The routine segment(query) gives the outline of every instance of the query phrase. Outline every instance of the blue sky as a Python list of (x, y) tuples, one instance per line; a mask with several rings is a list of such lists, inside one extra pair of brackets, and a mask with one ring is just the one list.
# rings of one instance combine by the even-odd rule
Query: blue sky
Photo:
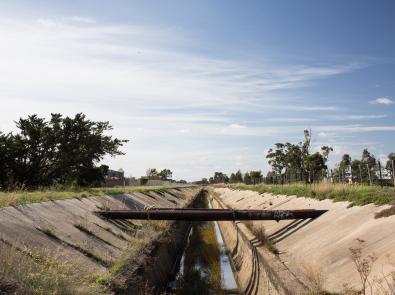
[(32, 113), (47, 117), (52, 111), (71, 115), (82, 111), (94, 120), (109, 120), (115, 128), (114, 135), (131, 140), (124, 148), (127, 155), (104, 160), (114, 169), (123, 168), (127, 175), (140, 176), (150, 167), (173, 169), (175, 178), (193, 180), (209, 176), (215, 172), (258, 169), (268, 171), (265, 152), (277, 142), (299, 142), (305, 128), (312, 128), (314, 150), (323, 144), (333, 146), (335, 150), (329, 160), (332, 167), (344, 152), (358, 158), (365, 147), (382, 159), (395, 148), (395, 1), (126, 1), (93, 1), (2, 1), (0, 5), (0, 130), (13, 131), (13, 121)]

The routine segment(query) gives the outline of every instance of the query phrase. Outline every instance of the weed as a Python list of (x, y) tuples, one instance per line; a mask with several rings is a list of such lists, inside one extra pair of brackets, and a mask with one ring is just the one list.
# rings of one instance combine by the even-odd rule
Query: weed
[(271, 252), (276, 255), (280, 253), (276, 246), (275, 245), (266, 235), (264, 227), (262, 226), (258, 228), (254, 227), (253, 222), (249, 221), (245, 221), (244, 223), (249, 231), (255, 236), (258, 241), (262, 242), (263, 245)]
[(378, 258), (374, 255), (368, 255), (367, 257), (363, 257), (362, 255), (362, 251), (364, 246), (365, 241), (360, 239), (357, 239), (358, 245), (356, 248), (351, 248), (349, 249), (351, 253), (351, 258), (355, 266), (360, 278), (361, 284), (361, 291), (363, 295), (366, 295), (368, 284), (371, 288), (372, 285), (369, 279), (370, 274), (372, 270), (373, 265), (377, 259)]

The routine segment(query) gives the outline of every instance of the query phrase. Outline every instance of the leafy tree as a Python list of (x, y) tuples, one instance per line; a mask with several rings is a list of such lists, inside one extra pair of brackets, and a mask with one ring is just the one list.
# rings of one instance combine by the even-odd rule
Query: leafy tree
[(169, 169), (163, 169), (163, 170), (158, 173), (160, 174), (158, 174), (161, 179), (164, 180), (168, 180), (172, 178), (172, 174), (173, 174), (171, 170)]
[(213, 179), (213, 183), (228, 183), (229, 181), (229, 179), (227, 175), (221, 172), (215, 172), (214, 175)]
[(229, 178), (229, 182), (232, 183), (236, 183), (237, 181), (236, 182), (236, 177), (235, 173), (231, 173), (231, 174)]
[(293, 144), (288, 142), (284, 143), (276, 143), (274, 149), (270, 149), (265, 157), (269, 159), (269, 162), (275, 175), (271, 176), (271, 179), (276, 179), (275, 174), (281, 176), (284, 172), (288, 177), (291, 175), (303, 175), (306, 180), (314, 178), (314, 179), (318, 180), (321, 175), (323, 175), (327, 168), (326, 163), (330, 154), (333, 150), (333, 148), (326, 146), (321, 147), (321, 153), (310, 154), (311, 136), (311, 130), (304, 130), (304, 141), (297, 144)]
[(269, 160), (268, 162), (272, 167), (273, 171), (278, 174), (281, 174), (283, 170), (286, 165), (286, 155), (287, 153), (286, 148), (286, 144), (278, 143), (275, 144), (275, 149), (270, 148), (267, 153), (266, 158), (270, 159)]
[(323, 171), (327, 169), (327, 167), (325, 164), (325, 160), (323, 156), (319, 153), (317, 152), (313, 154), (308, 156), (305, 162), (305, 166), (309, 174), (309, 181), (312, 182), (319, 180), (320, 177)]
[[(30, 187), (50, 185), (54, 183), (89, 183), (95, 173), (99, 177), (93, 181), (99, 181), (103, 176), (98, 173), (104, 169), (95, 170), (96, 164), (107, 155), (115, 156), (123, 154), (119, 149), (126, 141), (105, 134), (112, 129), (108, 122), (97, 122), (88, 120), (84, 114), (80, 113), (71, 118), (52, 113), (49, 121), (36, 115), (29, 116), (25, 119), (21, 118), (15, 123), (20, 133), (1, 134), (0, 139), (0, 165), (6, 166), (5, 172), (1, 174), (0, 179), (2, 187), (26, 186)], [(84, 180), (84, 176), (89, 177)]]
[(252, 180), (249, 172), (246, 172), (244, 176), (243, 182), (246, 184), (251, 184), (252, 182)]
[(377, 162), (375, 157), (367, 150), (369, 149), (364, 149), (362, 153), (361, 163), (362, 165), (362, 174), (364, 179), (369, 180), (369, 174), (372, 181), (374, 181), (378, 178), (376, 173), (378, 169), (377, 168)]
[(360, 183), (362, 183), (367, 180), (363, 178), (361, 162), (361, 160), (355, 159), (351, 162), (351, 169), (352, 179), (355, 184), (355, 182)]
[(385, 169), (386, 169), (388, 174), (391, 175), (392, 179), (394, 177), (393, 173), (394, 169), (393, 164), (395, 164), (395, 152), (391, 152), (388, 156), (388, 159), (386, 163)]
[(243, 176), (240, 170), (239, 170), (235, 173), (235, 177), (236, 183), (242, 183), (243, 181)]
[(254, 185), (255, 184), (262, 182), (263, 177), (261, 171), (250, 171), (250, 175), (251, 181)]
[(159, 173), (156, 168), (149, 168), (148, 170), (147, 168), (146, 175), (149, 179), (155, 179), (159, 178)]
[(203, 179), (199, 182), (203, 185), (206, 185), (210, 182), (206, 179), (208, 178), (201, 178)]

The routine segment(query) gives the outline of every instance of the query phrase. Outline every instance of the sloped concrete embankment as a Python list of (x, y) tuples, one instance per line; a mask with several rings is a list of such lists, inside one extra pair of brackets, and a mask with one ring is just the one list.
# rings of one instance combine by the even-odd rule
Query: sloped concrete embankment
[[(234, 273), (239, 289), (242, 294), (254, 294), (258, 295), (277, 294), (291, 295), (292, 294), (301, 294), (306, 292), (306, 288), (275, 255), (262, 246), (262, 245), (242, 222), (234, 222), (222, 221), (218, 222), (227, 250), (229, 251)], [(212, 202), (214, 208), (223, 208), (224, 204), (218, 199), (214, 198)]]
[[(0, 209), (0, 243), (13, 246), (18, 249), (26, 249), (30, 250), (43, 249), (60, 257), (66, 261), (72, 261), (82, 275), (92, 274), (102, 274), (109, 270), (113, 262), (117, 261), (128, 249), (129, 243), (135, 234), (135, 229), (141, 226), (141, 221), (122, 220), (118, 221), (104, 219), (92, 213), (97, 210), (105, 208), (118, 209), (142, 209), (147, 206), (166, 207), (184, 207), (189, 206), (200, 192), (200, 187), (186, 187), (140, 192), (115, 196), (104, 196), (52, 201), (5, 208)], [(152, 241), (145, 249), (143, 257), (151, 257), (152, 268), (149, 262), (142, 259), (135, 268), (136, 272), (130, 273), (132, 277), (138, 276), (149, 284), (159, 286), (167, 280), (172, 270), (177, 252), (181, 246), (183, 238), (187, 230), (187, 226), (172, 224), (170, 230), (158, 241)], [(176, 243), (172, 246), (173, 241), (182, 241)], [(155, 257), (165, 257), (159, 260)]]
[[(351, 257), (350, 248), (360, 248), (362, 252), (362, 258), (372, 255), (376, 257), (369, 279), (373, 286), (373, 294), (392, 294), (380, 292), (379, 280), (390, 279), (387, 275), (395, 271), (395, 216), (375, 219), (375, 214), (389, 207), (389, 205), (379, 206), (371, 204), (363, 206), (350, 206), (350, 202), (334, 202), (330, 200), (318, 200), (293, 196), (277, 196), (270, 194), (261, 194), (251, 191), (239, 191), (226, 188), (218, 188), (214, 190), (218, 199), (226, 206), (237, 209), (324, 209), (329, 211), (314, 220), (264, 221), (253, 221), (254, 228), (263, 228), (268, 238), (273, 242), (280, 253), (277, 260), (266, 260), (267, 264), (261, 264), (261, 271), (265, 272), (264, 267), (268, 268), (279, 274), (288, 272), (292, 274), (306, 286), (317, 283), (324, 289), (334, 292), (343, 292), (346, 284), (353, 289), (361, 289), (361, 283), (359, 274)], [(250, 250), (254, 243), (253, 238), (242, 224), (238, 223), (239, 234), (241, 230), (246, 237), (247, 243), (251, 242), (251, 246), (245, 246), (244, 251), (238, 249), (237, 253), (247, 252), (242, 257), (242, 268), (238, 271), (241, 275), (249, 277), (256, 264), (249, 253), (253, 251), (260, 253), (265, 257), (270, 257), (265, 249)], [(237, 241), (235, 231), (230, 224), (223, 224), (221, 228), (224, 232), (227, 245), (233, 250)], [(279, 260), (284, 267), (284, 271), (272, 266), (277, 264)], [(237, 267), (239, 259), (236, 254), (234, 261)], [(270, 294), (264, 291), (258, 294)], [(246, 280), (239, 278), (240, 283)], [(290, 294), (301, 294), (295, 291)], [(286, 279), (279, 278), (283, 283)]]

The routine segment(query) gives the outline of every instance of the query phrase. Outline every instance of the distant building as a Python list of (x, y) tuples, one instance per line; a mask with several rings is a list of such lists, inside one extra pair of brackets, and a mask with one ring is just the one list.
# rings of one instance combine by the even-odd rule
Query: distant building
[(109, 169), (106, 176), (105, 175), (105, 180), (103, 186), (108, 187), (121, 186), (125, 186), (126, 184), (125, 178), (124, 175), (124, 171), (117, 171)]

